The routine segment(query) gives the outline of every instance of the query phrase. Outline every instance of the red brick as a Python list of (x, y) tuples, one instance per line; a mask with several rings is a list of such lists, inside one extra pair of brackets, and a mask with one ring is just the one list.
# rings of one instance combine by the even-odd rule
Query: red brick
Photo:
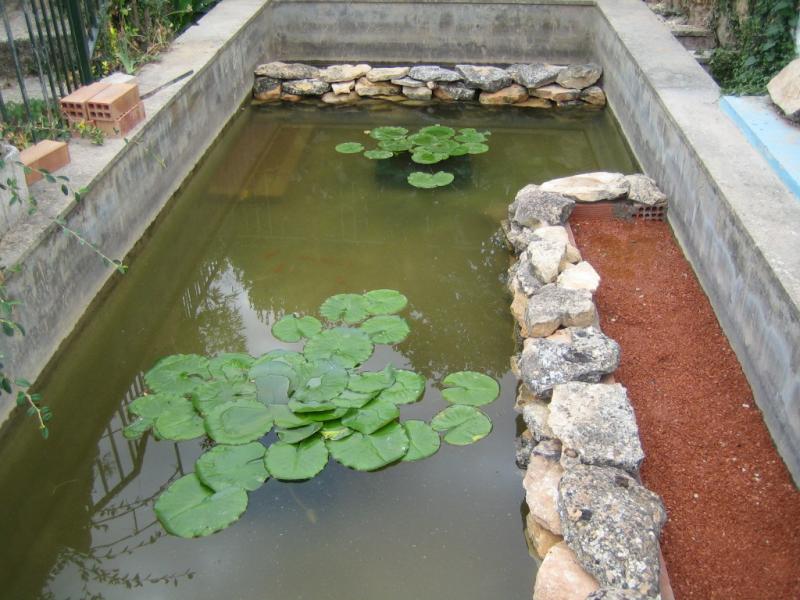
[(88, 119), (94, 121), (115, 121), (121, 118), (139, 104), (140, 100), (139, 95), (138, 84), (112, 84), (92, 97), (87, 103)]
[(111, 121), (107, 120), (95, 120), (94, 125), (103, 131), (107, 137), (120, 137), (126, 134), (145, 118), (145, 111), (143, 103), (138, 103), (127, 112), (119, 118)]
[[(44, 140), (24, 150), (20, 153), (20, 159), (23, 164), (28, 167), (38, 169), (42, 169), (53, 172), (70, 163), (70, 159), (68, 147), (66, 143), (49, 140)], [(26, 174), (26, 181), (29, 186), (43, 177), (38, 171), (32, 171)]]

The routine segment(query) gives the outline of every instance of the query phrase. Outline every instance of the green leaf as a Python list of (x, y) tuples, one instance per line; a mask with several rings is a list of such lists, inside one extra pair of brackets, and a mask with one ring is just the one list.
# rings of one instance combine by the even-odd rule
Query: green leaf
[(308, 316), (298, 317), (294, 315), (287, 315), (275, 323), (272, 328), (272, 334), (279, 340), (292, 343), (300, 341), (303, 338), (309, 338), (319, 333), (322, 329), (322, 324), (319, 320), (312, 316)]
[(421, 164), (434, 164), (447, 159), (450, 155), (443, 153), (435, 153), (425, 149), (421, 148), (415, 150), (411, 157), (412, 161)]
[(337, 294), (326, 299), (320, 307), (320, 314), (331, 322), (342, 321), (348, 324), (355, 324), (365, 319), (368, 315), (366, 298), (359, 294)]
[(203, 419), (195, 410), (189, 401), (183, 404), (177, 404), (166, 409), (155, 419), (153, 428), (154, 432), (159, 438), (177, 441), (193, 439), (205, 435), (205, 429)]
[(445, 432), (444, 441), (453, 445), (467, 445), (475, 442), (488, 435), (492, 428), (492, 424), (489, 418), (479, 410), (471, 406), (459, 405), (454, 405), (445, 409), (434, 417), (430, 423), (434, 431)]
[(338, 144), (335, 148), (336, 151), (343, 154), (352, 154), (359, 153), (364, 150), (364, 146), (362, 144), (355, 142), (347, 142)]
[(392, 140), (402, 138), (408, 133), (408, 130), (402, 127), (388, 126), (373, 128), (369, 133), (370, 137), (377, 140)]
[(473, 129), (470, 131), (466, 131), (462, 130), (460, 134), (455, 137), (454, 140), (464, 144), (485, 143), (487, 139), (485, 135)]
[(416, 402), (421, 398), (425, 388), (425, 379), (420, 375), (414, 372), (405, 370), (395, 370), (395, 383), (390, 387), (382, 391), (378, 397), (379, 400), (383, 400), (391, 402), (395, 404), (406, 404)]
[(129, 404), (128, 409), (131, 414), (144, 418), (154, 420), (163, 412), (169, 408), (178, 405), (189, 403), (189, 400), (177, 394), (161, 393), (157, 394), (151, 394), (138, 397)]
[(450, 138), (455, 134), (455, 130), (449, 127), (443, 126), (437, 124), (437, 125), (425, 127), (419, 130), (420, 134), (432, 136), (436, 138)]
[(469, 149), (467, 145), (461, 144), (456, 147), (450, 152), (450, 156), (453, 157), (463, 156), (467, 154)]
[(358, 392), (350, 389), (346, 389), (338, 396), (331, 401), (336, 407), (351, 408), (361, 408), (369, 402), (376, 396), (377, 392)]
[(309, 417), (311, 413), (305, 414), (296, 414), (290, 410), (287, 405), (273, 405), (268, 407), (271, 414), (274, 420), (275, 426), (279, 428), (286, 429), (301, 427), (309, 424), (313, 422)]
[(373, 150), (369, 150), (364, 152), (364, 157), (365, 157), (371, 160), (384, 160), (393, 157), (394, 153), (390, 151), (381, 149), (375, 149)]
[(237, 487), (249, 491), (253, 491), (259, 488), (268, 479), (268, 474), (264, 464), (265, 447), (259, 442), (253, 442), (248, 444), (235, 446), (227, 445), (218, 445), (201, 455), (195, 465), (195, 473), (202, 483), (217, 492), (229, 487)]
[(426, 458), (434, 454), (438, 451), (441, 442), (438, 434), (428, 424), (423, 421), (413, 420), (407, 420), (402, 423), (409, 440), (409, 448), (402, 460), (407, 462), (419, 460)]
[(123, 438), (130, 440), (135, 440), (140, 438), (148, 431), (152, 428), (154, 420), (140, 417), (132, 422), (123, 429)]
[(246, 381), (226, 381), (213, 381), (207, 382), (193, 390), (190, 394), (191, 400), (195, 408), (201, 415), (205, 415), (214, 407), (227, 402), (243, 400), (256, 400), (256, 387), (253, 383)]
[(187, 355), (180, 354), (165, 357), (143, 376), (149, 388), (155, 392), (161, 392), (183, 394), (190, 392), (210, 376), (208, 369), (209, 362), (207, 358), (192, 354)]
[(346, 368), (352, 368), (364, 362), (372, 355), (373, 347), (368, 335), (359, 329), (339, 327), (324, 331), (310, 339), (305, 345), (304, 352), (307, 359), (311, 361), (332, 360)]
[(213, 378), (224, 379), (230, 381), (243, 381), (247, 379), (247, 374), (255, 359), (248, 354), (240, 353), (223, 353), (209, 360), (208, 369)]
[(389, 151), (394, 153), (407, 151), (412, 148), (413, 144), (409, 139), (403, 138), (398, 138), (396, 139), (389, 139), (383, 140), (378, 143), (379, 148), (383, 150)]
[(307, 363), (303, 362), (301, 366), (295, 367), (279, 360), (261, 362), (256, 364), (250, 369), (249, 376), (254, 381), (257, 392), (257, 399), (264, 404), (287, 404), (291, 395), (302, 377), (300, 372), (307, 367)]
[(369, 314), (374, 315), (387, 315), (397, 313), (401, 311), (407, 306), (408, 300), (405, 296), (396, 290), (386, 289), (380, 289), (367, 292), (363, 296), (366, 301), (366, 308)]
[(372, 471), (401, 459), (407, 452), (409, 445), (408, 437), (400, 423), (394, 422), (371, 434), (356, 432), (340, 440), (328, 440), (327, 445), (332, 457), (341, 464), (350, 468), (361, 471)]
[(310, 479), (323, 470), (328, 461), (328, 451), (321, 436), (316, 435), (297, 444), (291, 444), (281, 441), (273, 443), (267, 450), (265, 458), (266, 467), (270, 474), (277, 479), (290, 481)]
[(323, 428), (323, 424), (320, 422), (315, 422), (301, 427), (289, 429), (281, 429), (277, 430), (277, 434), (280, 440), (281, 441), (290, 444), (295, 444), (313, 435)]
[(442, 187), (448, 185), (454, 180), (454, 176), (450, 172), (439, 171), (438, 173), (432, 174), (421, 172), (412, 172), (407, 178), (408, 183), (417, 188), (430, 189), (438, 187)]
[(468, 143), (463, 145), (467, 148), (467, 154), (481, 154), (486, 152), (489, 150), (489, 146), (485, 144), (481, 143)]
[(306, 413), (311, 422), (324, 422), (338, 419), (346, 414), (350, 409), (343, 407), (338, 407), (327, 411)]
[(382, 344), (397, 344), (405, 340), (410, 332), (410, 328), (404, 318), (395, 315), (379, 316), (372, 317), (364, 322), (359, 328), (366, 332), (373, 343)]
[[(329, 410), (336, 407), (330, 402), (345, 390), (348, 380), (348, 374), (346, 370), (334, 361), (320, 360), (303, 369), (302, 378), (289, 404), (290, 409), (296, 412), (315, 412), (319, 410)], [(299, 404), (312, 406), (325, 406), (325, 408), (307, 409), (299, 406)]]
[(304, 366), (307, 362), (304, 355), (300, 352), (281, 349), (275, 349), (257, 358), (253, 366), (267, 362), (282, 362), (287, 364), (296, 369)]
[(320, 434), (325, 440), (340, 440), (352, 434), (353, 430), (341, 424), (340, 420), (336, 420), (332, 421), (328, 421), (324, 423)]
[(353, 410), (341, 419), (342, 424), (356, 431), (366, 434), (371, 434), (399, 417), (399, 410), (395, 404), (384, 400), (374, 400), (361, 408)]
[(421, 148), (435, 154), (445, 154), (450, 156), (456, 149), (462, 147), (459, 143), (449, 139), (443, 139)]
[(154, 509), (157, 517), (165, 529), (171, 534), (186, 538), (206, 536), (223, 529), (238, 519), (247, 507), (247, 494), (245, 490), (235, 487), (229, 487), (216, 492), (204, 485), (195, 474), (191, 473), (173, 482), (165, 492), (156, 501)]
[(273, 423), (273, 416), (269, 409), (263, 404), (257, 401), (245, 400), (222, 404), (211, 409), (205, 419), (205, 427), (210, 437), (219, 443), (237, 445), (249, 443), (262, 437), (270, 431)]
[(458, 404), (474, 406), (481, 406), (491, 403), (499, 396), (500, 390), (499, 384), (492, 378), (480, 373), (469, 371), (463, 371), (450, 374), (442, 382), (447, 388), (442, 391), (444, 399), (453, 404)]
[(385, 367), (382, 371), (376, 372), (364, 372), (355, 374), (351, 374), (348, 383), (348, 388), (356, 392), (371, 394), (376, 394), (388, 388), (394, 384), (396, 375), (394, 367), (390, 364)]

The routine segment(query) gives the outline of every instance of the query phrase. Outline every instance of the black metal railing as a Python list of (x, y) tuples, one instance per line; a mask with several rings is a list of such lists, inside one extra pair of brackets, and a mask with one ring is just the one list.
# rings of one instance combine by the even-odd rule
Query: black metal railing
[[(0, 44), (5, 36), (6, 43), (0, 50), (0, 74), (10, 80), (7, 96), (13, 93), (15, 101), (20, 103), (25, 115), (32, 123), (36, 110), (32, 105), (33, 98), (42, 100), (39, 111), (55, 111), (58, 100), (81, 86), (93, 82), (91, 59), (109, 0), (0, 0)], [(12, 116), (0, 90), (0, 118), (7, 123)]]

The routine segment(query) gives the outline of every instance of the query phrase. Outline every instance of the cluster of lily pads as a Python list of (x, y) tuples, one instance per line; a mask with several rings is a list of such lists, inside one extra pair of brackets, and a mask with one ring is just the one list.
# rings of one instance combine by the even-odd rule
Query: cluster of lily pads
[[(449, 158), (471, 154), (481, 154), (488, 151), (487, 139), (490, 134), (488, 131), (480, 132), (473, 128), (464, 128), (457, 130), (445, 126), (436, 125), (424, 127), (410, 136), (408, 130), (402, 127), (390, 126), (380, 127), (364, 132), (377, 142), (377, 148), (366, 150), (364, 145), (358, 142), (347, 142), (339, 144), (335, 147), (336, 151), (345, 154), (355, 154), (363, 152), (363, 156), (372, 160), (384, 160), (405, 152), (410, 153), (412, 161), (418, 164), (429, 165), (436, 164)], [(431, 173), (416, 171), (408, 175), (407, 182), (415, 187), (427, 189), (449, 185), (454, 179), (454, 175), (446, 171)]]
[[(214, 445), (197, 459), (194, 472), (177, 479), (161, 494), (155, 505), (156, 515), (168, 533), (187, 538), (209, 535), (226, 527), (243, 515), (248, 501), (247, 493), (261, 487), (269, 477), (286, 481), (307, 480), (321, 472), (331, 457), (343, 465), (359, 471), (372, 471), (398, 461), (416, 461), (433, 455), (440, 447), (440, 432), (447, 444), (466, 445), (482, 439), (492, 430), (491, 420), (477, 408), (495, 400), (499, 394), (499, 384), (489, 376), (470, 371), (454, 372), (443, 379), (443, 398), (450, 404), (428, 423), (418, 420), (399, 421), (399, 405), (418, 402), (426, 389), (424, 376), (388, 365), (380, 371), (363, 371), (358, 368), (372, 356), (375, 344), (398, 344), (410, 334), (407, 321), (397, 314), (407, 306), (407, 298), (395, 290), (376, 290), (361, 294), (338, 294), (327, 299), (319, 310), (327, 325), (314, 316), (288, 315), (275, 322), (272, 335), (285, 342), (306, 341), (301, 352), (283, 349), (274, 350), (256, 358), (247, 354), (227, 353), (211, 358), (193, 354), (178, 354), (161, 359), (144, 377), (149, 392), (130, 403), (129, 411), (137, 417), (123, 432), (128, 439), (137, 439), (151, 430), (155, 438), (176, 441), (208, 436)], [(274, 427), (278, 438), (267, 447), (263, 439)]]

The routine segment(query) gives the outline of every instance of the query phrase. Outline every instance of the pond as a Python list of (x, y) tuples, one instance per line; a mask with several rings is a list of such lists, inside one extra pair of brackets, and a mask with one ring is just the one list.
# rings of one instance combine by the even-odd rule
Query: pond
[[(55, 415), (49, 440), (42, 441), (30, 421), (16, 420), (1, 441), (0, 589), (6, 598), (283, 598), (325, 600), (530, 598), (535, 568), (524, 541), (521, 478), (513, 459), (518, 423), (513, 409), (516, 381), (508, 367), (516, 342), (503, 279), (510, 260), (498, 227), (515, 192), (527, 183), (593, 170), (633, 172), (638, 169), (609, 111), (556, 113), (471, 106), (410, 108), (386, 104), (379, 110), (299, 106), (244, 107), (129, 259), (130, 273), (117, 278), (64, 346), (38, 384)], [(373, 473), (354, 472), (332, 461), (320, 475), (302, 484), (270, 481), (250, 495), (248, 511), (228, 529), (203, 539), (187, 540), (167, 535), (153, 515), (153, 502), (169, 482), (190, 471), (203, 449), (203, 441), (124, 440), (120, 431), (129, 420), (125, 406), (143, 390), (143, 375), (161, 356), (177, 353), (262, 352), (301, 345), (281, 343), (269, 332), (276, 319), (296, 311), (314, 315), (329, 295), (379, 288), (398, 289), (409, 298), (410, 336), (397, 346), (380, 346), (364, 367), (376, 371), (388, 363), (422, 373), (429, 383), (421, 403), (401, 406), (402, 418), (429, 419), (445, 406), (438, 386), (445, 374), (468, 369), (486, 373), (501, 382), (501, 396), (484, 409), (495, 425), (490, 436), (466, 448), (443, 444), (438, 454), (421, 462), (399, 463)], [(368, 140), (363, 132), (380, 124), (417, 128), (436, 124), (492, 130), (489, 152), (460, 160), (452, 186), (420, 191), (405, 183), (407, 164), (335, 153), (339, 142)]]

